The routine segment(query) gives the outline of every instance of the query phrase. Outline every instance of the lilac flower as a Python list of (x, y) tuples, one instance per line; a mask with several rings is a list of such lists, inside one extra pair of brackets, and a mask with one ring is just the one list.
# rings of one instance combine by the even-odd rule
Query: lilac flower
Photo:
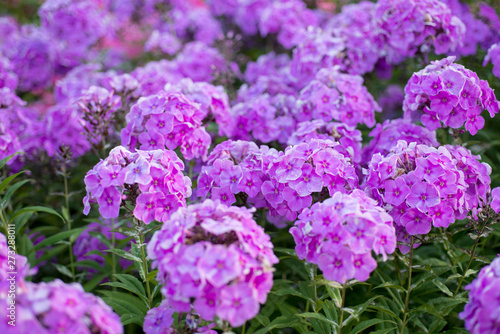
[(119, 191), (115, 187), (111, 186), (104, 189), (102, 194), (98, 197), (97, 201), (99, 205), (99, 212), (103, 218), (113, 218), (118, 217), (121, 203), (121, 195)]
[(247, 319), (252, 318), (259, 312), (259, 303), (254, 298), (252, 289), (245, 284), (238, 284), (225, 287), (221, 290), (220, 294), (221, 302), (218, 313), (222, 319), (227, 319), (233, 327), (238, 327), (244, 324)]
[(496, 43), (490, 47), (487, 54), (484, 59), (483, 66), (486, 66), (490, 61), (493, 65), (493, 73), (496, 77), (500, 78), (500, 43)]

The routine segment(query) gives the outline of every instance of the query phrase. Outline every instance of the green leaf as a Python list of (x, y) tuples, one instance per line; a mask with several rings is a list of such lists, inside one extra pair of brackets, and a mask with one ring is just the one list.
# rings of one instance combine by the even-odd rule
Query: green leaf
[(12, 222), (14, 218), (15, 218), (21, 214), (27, 212), (44, 212), (52, 214), (58, 216), (65, 224), (65, 221), (62, 215), (61, 215), (56, 211), (50, 208), (39, 206), (33, 206), (29, 207), (23, 208), (15, 212), (15, 214), (10, 218), (10, 222)]
[[(146, 275), (143, 264), (142, 263), (142, 258), (140, 262), (134, 261), (134, 265), (135, 267), (138, 271), (140, 276), (144, 283), (146, 280)], [(132, 242), (131, 243), (131, 248), (130, 250), (132, 254), (138, 258), (140, 258), (141, 254), (141, 252), (138, 247), (136, 243)]]
[(279, 289), (281, 290), (273, 291), (272, 292), (272, 293), (278, 296), (284, 296), (291, 295), (299, 297), (307, 300), (313, 303), (314, 303), (314, 300), (311, 298), (299, 292), (298, 290), (294, 289)]
[(19, 175), (24, 173), (24, 171), (22, 171), (15, 174), (9, 176), (3, 180), (2, 181), (0, 184), (0, 193)]
[(319, 320), (327, 324), (335, 326), (339, 326), (338, 325), (337, 323), (326, 318), (326, 317), (319, 313), (306, 312), (304, 313), (297, 314), (297, 316), (307, 318), (311, 318)]
[[(352, 329), (351, 334), (355, 334), (360, 333), (366, 329), (377, 324), (379, 324), (384, 322), (388, 322), (387, 320), (379, 319), (372, 319), (364, 321), (361, 322)], [(389, 321), (392, 323), (396, 324), (395, 322)]]
[(10, 159), (21, 152), (17, 152), (0, 160), (0, 169), (4, 167), (9, 160), (12, 160)]
[(81, 233), (87, 229), (87, 227), (81, 227), (83, 228), (78, 228), (67, 231), (64, 231), (52, 236), (47, 238), (32, 248), (28, 254), (34, 251), (36, 251), (46, 246), (52, 245), (71, 236), (75, 236), (76, 237), (81, 234)]
[[(68, 247), (68, 245), (66, 244), (62, 244), (54, 247), (46, 252), (36, 260), (33, 264), (33, 266), (37, 266), (41, 263), (47, 260), (51, 259), (56, 256)], [(31, 250), (30, 253), (32, 253)]]
[(107, 252), (113, 253), (123, 258), (136, 262), (142, 263), (142, 259), (123, 250), (119, 249), (109, 249), (104, 251)]
[(142, 327), (144, 322), (144, 317), (139, 315), (131, 314), (123, 314), (120, 318), (122, 325), (126, 326), (125, 325), (133, 323), (138, 325)]
[(300, 325), (300, 320), (298, 319), (294, 316), (290, 315), (291, 316), (282, 316), (278, 317), (272, 321), (269, 325), (262, 329), (254, 333), (257, 334), (265, 334), (269, 333), (272, 329), (286, 328), (293, 327), (299, 325)]
[(148, 302), (146, 297), (146, 299), (136, 291), (128, 285), (120, 282), (106, 282), (99, 285), (102, 286), (108, 286), (120, 288), (133, 293), (141, 297), (146, 306), (148, 306)]
[(91, 279), (82, 284), (85, 291), (88, 292), (89, 292), (96, 288), (99, 283), (109, 275), (105, 274), (95, 274), (97, 275), (93, 275)]
[(27, 180), (23, 180), (16, 183), (10, 187), (8, 189), (5, 195), (0, 202), (0, 208), (4, 208), (5, 207), (12, 196), (20, 187), (27, 183), (31, 181), (30, 179), (25, 179)]
[(129, 286), (130, 286), (131, 289), (135, 290), (135, 293), (143, 297), (147, 300), (146, 293), (143, 284), (134, 276), (127, 274), (115, 274), (114, 276), (120, 281), (125, 284)]
[(446, 285), (442, 282), (436, 279), (431, 282), (442, 292), (451, 297), (453, 296), (453, 294)]
[(61, 264), (54, 263), (53, 265), (55, 266), (57, 271), (64, 275), (69, 277), (73, 279), (73, 275), (71, 271), (65, 266)]

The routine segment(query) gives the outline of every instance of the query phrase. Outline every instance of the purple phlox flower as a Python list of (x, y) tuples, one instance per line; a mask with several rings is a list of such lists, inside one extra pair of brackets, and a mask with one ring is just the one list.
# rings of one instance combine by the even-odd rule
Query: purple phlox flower
[(219, 288), (225, 285), (240, 275), (241, 268), (239, 264), (239, 257), (237, 252), (231, 247), (227, 248), (222, 245), (215, 245), (210, 247), (205, 251), (205, 255), (201, 258), (198, 264), (198, 268), (202, 277), (212, 284), (214, 287)]
[(441, 201), (436, 187), (431, 184), (424, 182), (418, 182), (411, 187), (411, 191), (406, 200), (410, 207), (415, 207), (423, 213), (426, 213), (429, 209), (431, 207), (438, 205)]
[(156, 201), (158, 197), (163, 197), (163, 193), (157, 192), (159, 193), (143, 193), (139, 195), (136, 201), (136, 206), (133, 212), (134, 216), (138, 219), (146, 224), (148, 224), (154, 220), (155, 218)]
[(121, 203), (121, 194), (115, 187), (112, 186), (105, 188), (101, 196), (96, 199), (99, 205), (99, 212), (103, 218), (116, 218), (119, 216), (119, 212)]
[(151, 182), (152, 179), (150, 174), (150, 165), (144, 158), (139, 158), (136, 162), (131, 164), (127, 166), (127, 174), (125, 179), (125, 183), (132, 184), (136, 183), (146, 185)]
[(387, 203), (397, 206), (403, 203), (410, 192), (410, 188), (406, 184), (403, 178), (397, 178), (394, 180), (389, 180), (385, 181), (384, 185), (385, 191), (384, 198)]
[(223, 187), (215, 187), (212, 189), (212, 193), (211, 197), (213, 200), (217, 200), (226, 205), (230, 205), (236, 202), (236, 198), (231, 190), (231, 185), (227, 185)]
[(406, 229), (410, 235), (419, 235), (417, 234), (423, 235), (427, 234), (431, 230), (432, 224), (432, 218), (415, 208), (407, 210), (405, 214), (401, 217), (401, 223)]
[(318, 175), (310, 164), (304, 164), (302, 167), (302, 174), (299, 178), (294, 181), (289, 183), (290, 187), (298, 192), (300, 196), (307, 196), (314, 192), (320, 192), (323, 187), (322, 177)]

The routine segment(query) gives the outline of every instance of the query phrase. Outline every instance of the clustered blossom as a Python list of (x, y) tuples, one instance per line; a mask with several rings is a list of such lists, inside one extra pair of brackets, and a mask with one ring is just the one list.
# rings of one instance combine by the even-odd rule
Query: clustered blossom
[(357, 163), (361, 162), (361, 145), (362, 139), (361, 132), (353, 127), (337, 122), (328, 122), (318, 119), (315, 120), (298, 123), (296, 131), (294, 131), (288, 140), (288, 145), (296, 145), (309, 142), (314, 139), (331, 140), (341, 144), (333, 147), (345, 156), (350, 158), (352, 162)]
[(393, 147), (397, 144), (399, 140), (403, 140), (409, 143), (415, 142), (415, 143), (433, 147), (440, 146), (436, 139), (436, 133), (425, 128), (414, 124), (408, 120), (402, 119), (395, 119), (393, 120), (387, 120), (382, 124), (378, 123), (374, 129), (368, 134), (373, 138), (363, 150), (363, 163), (366, 167), (375, 153), (380, 153), (384, 156), (388, 155)]
[[(123, 333), (123, 327), (117, 314), (101, 299), (85, 291), (79, 283), (66, 284), (59, 280), (48, 283), (44, 282), (36, 284), (24, 281), (26, 277), (35, 273), (37, 271), (30, 268), (26, 257), (16, 254), (15, 242), (7, 242), (7, 238), (0, 233), (0, 307), (5, 311), (0, 322), (0, 332), (18, 334), (31, 333), (50, 334), (55, 333), (98, 333), (119, 334)], [(15, 296), (13, 301), (16, 307), (15, 326), (9, 325), (8, 308), (12, 300), (11, 296)], [(12, 277), (12, 272), (16, 272), (15, 288), (12, 292), (11, 282), (7, 279)], [(14, 261), (15, 269), (10, 267)]]
[(493, 65), (493, 73), (496, 77), (500, 78), (500, 43), (499, 43), (492, 45), (488, 51), (487, 55), (485, 57), (483, 64), (483, 66), (486, 66), (490, 61)]
[(357, 74), (362, 75), (373, 70), (380, 56), (380, 38), (373, 26), (372, 20), (375, 4), (372, 2), (362, 1), (355, 4), (350, 4), (343, 6), (341, 12), (337, 15), (331, 17), (325, 24), (325, 33), (338, 38), (342, 41), (344, 48), (332, 57), (328, 57), (329, 65), (338, 64), (342, 70), (350, 74)]
[(299, 0), (260, 0), (256, 1), (214, 0), (209, 0), (208, 3), (213, 14), (217, 16), (226, 16), (241, 29), (244, 34), (253, 35), (260, 33), (261, 36), (265, 37), (271, 34), (277, 35), (278, 42), (286, 48), (291, 48), (299, 43), (304, 34), (305, 30), (310, 26), (316, 26), (318, 23), (318, 14), (307, 8), (305, 4)]
[(379, 33), (383, 41), (383, 53), (390, 63), (399, 63), (407, 57), (412, 57), (419, 53), (428, 53), (432, 49), (437, 54), (443, 54), (455, 50), (462, 43), (465, 32), (465, 27), (458, 17), (454, 16), (448, 6), (440, 0), (378, 0), (375, 5), (373, 17), (374, 27)]
[(221, 136), (225, 135), (228, 136), (232, 133), (234, 126), (230, 110), (229, 99), (222, 86), (214, 86), (205, 82), (193, 82), (190, 78), (186, 78), (175, 84), (168, 84), (164, 87), (166, 92), (175, 93), (181, 93), (190, 100), (198, 104), (202, 113), (198, 118), (203, 120), (203, 123), (206, 124), (208, 119), (214, 120), (218, 127), (218, 135)]
[(322, 69), (316, 74), (316, 78), (309, 83), (300, 93), (298, 104), (303, 120), (319, 119), (328, 122), (334, 119), (350, 126), (356, 126), (359, 122), (371, 127), (375, 125), (375, 111), (381, 111), (379, 106), (363, 84), (363, 77), (355, 75), (343, 74), (333, 69)]
[(318, 265), (326, 279), (342, 283), (354, 278), (361, 281), (367, 280), (371, 272), (376, 268), (377, 264), (372, 255), (372, 251), (376, 254), (382, 254), (384, 260), (395, 251), (396, 243), (395, 230), (391, 216), (372, 199), (360, 190), (356, 189), (351, 194), (335, 193), (328, 199), (322, 202), (315, 203), (311, 208), (303, 211), (290, 231), (294, 238), (296, 245), (295, 249), (299, 258)]
[(146, 334), (176, 334), (180, 333), (199, 334), (217, 334), (217, 331), (211, 329), (216, 325), (213, 323), (208, 326), (199, 327), (199, 323), (193, 315), (187, 315), (185, 321), (183, 328), (177, 329), (173, 327), (173, 321), (174, 309), (169, 306), (168, 300), (163, 300), (158, 306), (149, 310), (145, 318), (143, 329)]
[(312, 204), (313, 196), (324, 196), (331, 195), (338, 191), (347, 192), (357, 187), (358, 181), (356, 171), (349, 158), (340, 153), (336, 149), (340, 144), (327, 140), (313, 139), (309, 142), (287, 147), (284, 153), (263, 146), (259, 149), (254, 143), (239, 141), (235, 142), (229, 141), (218, 145), (211, 154), (207, 162), (207, 166), (202, 167), (198, 182), (197, 195), (201, 197), (208, 196), (214, 200), (230, 205), (236, 202), (235, 194), (244, 193), (247, 202), (258, 208), (268, 208), (268, 220), (281, 227), (286, 220), (292, 221), (296, 219), (297, 215)]
[[(56, 280), (49, 283), (43, 282), (36, 284), (27, 281), (25, 288), (17, 292), (15, 302), (17, 313), (23, 315), (16, 318), (16, 326), (12, 326), (7, 323), (9, 318), (5, 317), (0, 322), (0, 330), (5, 333), (22, 334), (27, 332), (41, 334), (64, 333), (96, 333), (123, 334), (123, 328), (119, 316), (100, 298), (90, 293), (86, 293), (81, 285), (77, 283), (65, 284), (60, 280)], [(6, 298), (2, 298), (1, 307), (7, 309)], [(7, 292), (1, 290), (2, 294)]]
[(500, 104), (486, 80), (480, 80), (475, 72), (467, 69), (462, 65), (454, 63), (455, 57), (451, 56), (438, 61), (434, 61), (423, 69), (413, 74), (405, 88), (405, 97), (403, 108), (406, 118), (420, 118), (422, 124), (432, 131), (440, 127), (445, 126), (456, 129), (462, 127), (465, 121), (465, 128), (474, 136), (484, 125), (485, 121), (481, 114), (486, 108), (492, 118), (499, 110)]
[(205, 320), (212, 320), (216, 317), (228, 321), (234, 327), (240, 327), (245, 321), (254, 317), (259, 312), (259, 303), (264, 303), (272, 286), (272, 265), (279, 262), (272, 250), (273, 246), (268, 235), (264, 231), (253, 219), (252, 210), (225, 205), (217, 201), (205, 200), (204, 202), (179, 209), (171, 217), (153, 236), (147, 247), (148, 253), (158, 271), (157, 280), (165, 285), (161, 291), (173, 309), (179, 312), (190, 312), (191, 308)]
[(158, 94), (140, 98), (132, 107), (126, 117), (127, 125), (121, 132), (121, 144), (133, 150), (137, 145), (142, 150), (153, 150), (167, 148), (174, 151), (179, 145), (184, 158), (188, 160), (198, 157), (206, 157), (212, 139), (202, 124), (205, 113), (199, 105), (180, 93), (159, 92)]
[(499, 332), (500, 324), (500, 258), (496, 257), (489, 265), (481, 269), (477, 278), (470, 284), (464, 288), (469, 291), (469, 300), (465, 306), (464, 310), (458, 316), (465, 321), (465, 328), (472, 334), (490, 333), (494, 334)]
[(118, 218), (121, 206), (132, 212), (134, 217), (147, 224), (154, 220), (165, 222), (177, 208), (186, 206), (186, 198), (191, 195), (191, 180), (183, 174), (184, 164), (173, 151), (165, 150), (152, 150), (146, 151), (138, 150), (133, 153), (119, 145), (111, 151), (106, 159), (101, 161), (91, 170), (87, 174), (84, 179), (86, 187), (87, 195), (84, 199), (85, 208), (83, 213), (88, 214), (90, 210), (90, 202), (97, 202), (99, 206), (99, 212), (103, 218)]
[(445, 228), (459, 219), (464, 219), (470, 211), (475, 211), (486, 203), (486, 196), (490, 189), (490, 179), (491, 167), (478, 161), (479, 157), (472, 155), (470, 151), (462, 147), (444, 146), (437, 148), (399, 141), (389, 154), (384, 156), (379, 153), (375, 154), (370, 162), (365, 181), (364, 188), (368, 195), (376, 200), (390, 213), (398, 227), (398, 241), (408, 240), (408, 236), (424, 235), (430, 232), (432, 226)]

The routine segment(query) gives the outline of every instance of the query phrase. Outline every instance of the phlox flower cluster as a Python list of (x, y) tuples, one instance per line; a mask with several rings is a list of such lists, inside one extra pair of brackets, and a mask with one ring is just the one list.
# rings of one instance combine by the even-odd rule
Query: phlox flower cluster
[(416, 125), (405, 119), (394, 119), (392, 120), (387, 120), (382, 124), (378, 122), (373, 130), (369, 134), (372, 138), (368, 145), (363, 148), (363, 165), (367, 166), (374, 154), (380, 153), (384, 156), (388, 155), (393, 147), (397, 144), (399, 140), (403, 140), (409, 143), (415, 142), (416, 143), (432, 147), (436, 147), (440, 145), (437, 141), (435, 131), (430, 131), (424, 127)]
[(97, 202), (99, 206), (99, 212), (103, 218), (118, 218), (121, 206), (133, 213), (135, 218), (147, 224), (154, 220), (165, 222), (176, 209), (186, 205), (185, 198), (191, 196), (191, 181), (188, 177), (183, 175), (184, 164), (173, 151), (165, 150), (155, 150), (130, 152), (126, 148), (119, 146), (113, 149), (105, 160), (101, 160), (93, 169), (88, 172), (84, 179), (87, 193), (84, 199), (84, 213), (88, 214), (90, 210), (90, 202)]
[(414, 56), (418, 53), (428, 53), (432, 50), (437, 54), (442, 54), (456, 50), (463, 40), (465, 32), (465, 27), (458, 17), (454, 16), (444, 2), (437, 0), (378, 0), (375, 6), (373, 15), (374, 27), (378, 32), (383, 41), (383, 48), (382, 55), (385, 55), (388, 61), (395, 64), (402, 62), (405, 58)]
[(206, 157), (212, 139), (202, 124), (205, 113), (198, 102), (197, 104), (180, 93), (160, 92), (154, 95), (142, 97), (133, 105), (126, 117), (127, 125), (121, 132), (121, 143), (132, 150), (137, 147), (143, 150), (153, 150), (166, 148), (173, 150), (180, 146), (184, 158), (188, 160), (200, 157)]
[(338, 64), (342, 70), (350, 74), (357, 74), (362, 75), (372, 71), (380, 56), (380, 39), (377, 34), (377, 30), (373, 28), (372, 19), (375, 3), (366, 1), (362, 1), (358, 3), (343, 5), (340, 13), (331, 17), (324, 25), (325, 33), (329, 34), (342, 40), (344, 47), (339, 53), (328, 59), (327, 65)]
[(375, 125), (375, 112), (381, 111), (379, 106), (363, 84), (363, 78), (358, 75), (351, 75), (341, 73), (335, 69), (321, 69), (316, 75), (315, 79), (310, 82), (300, 93), (298, 105), (303, 121), (314, 119), (320, 119), (328, 123), (333, 119), (341, 122), (347, 125), (355, 127), (359, 122), (371, 127)]
[(199, 323), (193, 315), (186, 315), (184, 327), (180, 330), (173, 327), (173, 316), (175, 311), (169, 304), (168, 300), (163, 300), (158, 306), (149, 310), (145, 318), (143, 329), (146, 334), (178, 334), (182, 333), (197, 334), (217, 334), (217, 331), (211, 329), (216, 325), (212, 323), (208, 326), (199, 327)]
[(464, 56), (474, 55), (476, 52), (479, 45), (485, 46), (485, 42), (490, 34), (490, 27), (484, 22), (480, 18), (476, 18), (472, 12), (468, 4), (464, 3), (459, 0), (440, 0), (443, 2), (450, 8), (452, 14), (460, 19), (463, 23), (465, 27), (465, 34), (462, 43), (458, 45), (455, 53)]
[(432, 226), (439, 227), (447, 227), (458, 219), (464, 219), (469, 212), (475, 210), (486, 203), (486, 196), (489, 190), (491, 168), (487, 164), (479, 162), (477, 157), (463, 147), (443, 146), (437, 148), (399, 141), (386, 157), (379, 153), (375, 154), (370, 162), (364, 186), (365, 191), (390, 213), (396, 225), (405, 229), (399, 228), (398, 238), (402, 241), (413, 235), (424, 235), (430, 232)]
[(179, 312), (190, 312), (191, 308), (205, 320), (212, 320), (216, 317), (228, 321), (234, 327), (239, 327), (247, 320), (252, 318), (259, 312), (259, 303), (264, 303), (272, 286), (272, 265), (279, 261), (272, 251), (273, 246), (268, 235), (264, 231), (253, 219), (252, 210), (224, 205), (217, 201), (205, 200), (204, 202), (179, 209), (171, 217), (153, 236), (147, 247), (148, 253), (158, 271), (157, 280), (163, 284), (162, 293), (173, 309)]
[(240, 28), (245, 35), (255, 35), (259, 32), (261, 36), (265, 37), (271, 34), (276, 35), (279, 43), (284, 47), (289, 49), (299, 43), (303, 35), (308, 26), (316, 26), (318, 23), (318, 14), (307, 8), (303, 2), (299, 0), (258, 0), (254, 1), (220, 0), (210, 0), (207, 1), (212, 12), (216, 16), (225, 16)]
[(481, 45), (484, 50), (488, 50), (488, 48), (492, 45), (500, 42), (500, 18), (497, 13), (496, 9), (483, 2), (479, 3), (479, 11), (477, 14), (480, 20), (488, 26), (488, 30), (485, 37), (482, 40)]
[(432, 130), (445, 126), (456, 129), (462, 127), (465, 121), (465, 128), (474, 136), (484, 125), (485, 121), (481, 114), (486, 108), (492, 118), (499, 110), (500, 104), (486, 80), (480, 80), (475, 72), (467, 69), (462, 65), (454, 63), (455, 57), (451, 56), (438, 61), (434, 61), (423, 69), (413, 74), (405, 88), (405, 99), (403, 105), (405, 117), (420, 118), (423, 125)]
[(495, 43), (497, 44), (492, 45), (488, 51), (488, 52), (484, 59), (483, 66), (486, 66), (490, 61), (493, 65), (493, 73), (496, 77), (500, 78), (500, 43)]
[(41, 27), (47, 31), (58, 42), (56, 48), (58, 62), (61, 66), (72, 67), (79, 65), (82, 61), (87, 60), (92, 53), (88, 52), (91, 47), (107, 34), (112, 31), (112, 21), (108, 12), (100, 5), (98, 1), (92, 1), (80, 0), (76, 1), (66, 0), (48, 0), (43, 3), (38, 12), (40, 19)]
[[(43, 282), (36, 284), (27, 281), (25, 288), (17, 292), (15, 301), (16, 309), (20, 316), (16, 318), (15, 327), (7, 324), (8, 318), (4, 316), (0, 323), (0, 330), (5, 333), (19, 334), (32, 333), (42, 334), (65, 333), (96, 333), (123, 334), (123, 328), (119, 316), (100, 298), (90, 293), (86, 293), (79, 283), (66, 284), (58, 279), (49, 283)], [(3, 297), (0, 303), (2, 308), (7, 309), (7, 300)]]
[(358, 181), (356, 171), (349, 158), (340, 153), (336, 149), (340, 144), (327, 140), (313, 139), (309, 142), (287, 147), (284, 153), (263, 146), (259, 149), (253, 142), (225, 142), (216, 147), (207, 161), (207, 165), (202, 168), (198, 181), (197, 195), (201, 197), (208, 196), (214, 200), (230, 205), (236, 202), (235, 194), (243, 193), (247, 195), (246, 201), (258, 208), (268, 208), (268, 221), (282, 227), (285, 220), (293, 221), (302, 210), (309, 207), (313, 201), (313, 196), (324, 196), (331, 195), (337, 191), (347, 192), (357, 187)]
[(296, 131), (294, 131), (288, 140), (288, 145), (297, 145), (301, 143), (307, 143), (314, 139), (329, 140), (340, 143), (341, 144), (333, 147), (345, 156), (350, 158), (353, 163), (359, 163), (361, 160), (361, 145), (362, 139), (361, 132), (355, 128), (338, 122), (326, 122), (320, 119), (298, 123)]
[[(11, 278), (12, 273), (15, 272), (15, 282), (17, 289), (25, 289), (25, 278), (36, 273), (36, 269), (30, 269), (30, 265), (26, 257), (16, 253), (16, 244), (15, 239), (9, 238), (8, 240), (5, 235), (0, 233), (0, 295), (2, 295), (2, 301), (7, 301), (7, 295), (2, 294), (9, 290), (11, 282), (7, 279)], [(10, 267), (14, 264), (15, 268)], [(14, 234), (10, 234), (10, 236), (15, 236)]]
[(372, 199), (368, 197), (363, 191), (356, 189), (351, 194), (335, 193), (325, 201), (316, 203), (309, 209), (305, 209), (301, 214), (290, 231), (294, 238), (296, 245), (295, 249), (299, 258), (318, 265), (326, 279), (342, 283), (354, 278), (361, 281), (367, 280), (371, 272), (376, 268), (377, 264), (372, 255), (372, 250), (376, 254), (382, 254), (384, 260), (388, 259), (386, 255), (394, 252), (396, 245), (396, 237), (392, 217)]
[[(16, 310), (15, 326), (9, 325), (10, 319), (5, 312), (0, 322), (0, 332), (5, 333), (19, 334), (34, 333), (46, 334), (59, 333), (98, 333), (119, 334), (123, 333), (123, 327), (118, 316), (102, 299), (84, 291), (83, 287), (79, 283), (66, 284), (59, 280), (48, 283), (44, 282), (35, 284), (24, 280), (28, 276), (37, 272), (30, 268), (27, 258), (11, 252), (15, 249), (15, 243), (8, 243), (6, 236), (0, 233), (0, 307), (8, 312), (7, 308), (13, 300)], [(7, 279), (13, 277), (12, 272), (16, 272), (16, 287), (14, 300), (11, 299), (10, 283)], [(15, 269), (10, 268), (13, 262), (15, 262)], [(15, 261), (11, 261), (14, 256)]]
[(464, 310), (458, 316), (465, 321), (465, 328), (472, 334), (490, 333), (494, 334), (499, 332), (500, 324), (500, 259), (498, 256), (488, 265), (481, 269), (476, 279), (464, 288), (469, 291), (469, 300), (465, 306)]
[(231, 134), (234, 127), (233, 120), (230, 110), (229, 99), (222, 86), (214, 86), (205, 82), (193, 82), (190, 78), (186, 78), (175, 84), (167, 84), (165, 87), (165, 91), (171, 93), (181, 93), (190, 100), (198, 104), (203, 114), (197, 118), (204, 120), (203, 123), (206, 124), (208, 120), (214, 121), (218, 126), (218, 136), (228, 136)]

